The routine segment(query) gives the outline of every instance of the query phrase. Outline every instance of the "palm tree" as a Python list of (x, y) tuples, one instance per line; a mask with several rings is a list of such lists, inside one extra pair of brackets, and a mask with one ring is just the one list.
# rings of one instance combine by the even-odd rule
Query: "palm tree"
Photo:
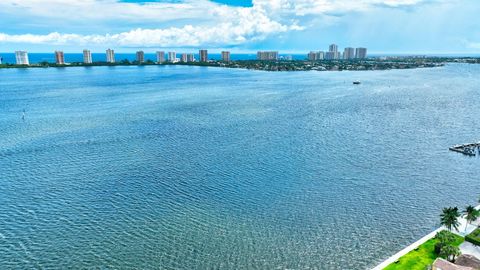
[(452, 244), (456, 239), (455, 235), (453, 233), (446, 230), (441, 230), (443, 231), (438, 232), (435, 237), (437, 241), (434, 248), (436, 254), (439, 254), (444, 246)]
[(466, 214), (465, 218), (467, 222), (466, 221), (465, 231), (466, 231), (468, 224), (469, 224), (474, 221), (480, 216), (480, 212), (473, 206), (469, 205), (470, 206), (467, 206), (464, 212)]
[(461, 253), (459, 247), (451, 245), (447, 245), (443, 247), (442, 248), (439, 255), (452, 262), (455, 260), (456, 256), (459, 256)]
[(450, 232), (445, 230), (441, 230), (440, 232), (436, 233), (436, 235), (435, 237), (438, 241), (440, 243), (445, 244), (443, 245), (449, 244), (455, 241), (455, 239), (456, 239), (454, 234)]
[(449, 231), (452, 231), (452, 228), (458, 231), (458, 228), (460, 224), (458, 220), (460, 216), (460, 214), (457, 207), (449, 207), (447, 208), (443, 208), (441, 216), (440, 214), (441, 220), (441, 225), (445, 226)]

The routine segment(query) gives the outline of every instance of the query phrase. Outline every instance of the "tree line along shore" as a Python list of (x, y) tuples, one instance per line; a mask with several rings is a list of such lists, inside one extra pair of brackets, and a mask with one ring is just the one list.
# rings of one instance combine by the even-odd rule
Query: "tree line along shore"
[(429, 57), (421, 58), (414, 57), (410, 58), (401, 58), (387, 59), (373, 58), (362, 60), (322, 60), (318, 61), (298, 60), (277, 60), (273, 61), (259, 60), (236, 60), (227, 62), (214, 60), (206, 62), (169, 62), (157, 63), (151, 60), (147, 60), (144, 62), (130, 61), (126, 59), (114, 63), (102, 62), (87, 63), (79, 62), (74, 62), (66, 64), (59, 64), (47, 62), (42, 62), (28, 65), (6, 64), (1, 64), (0, 68), (43, 68), (54, 67), (58, 68), (75, 67), (114, 66), (139, 66), (162, 65), (175, 65), (198, 66), (236, 68), (256, 70), (273, 71), (307, 71), (311, 70), (322, 71), (363, 70), (378, 70), (401, 69), (428, 68), (443, 66), (448, 63), (459, 63), (480, 64), (480, 58), (466, 57), (461, 58), (433, 57)]

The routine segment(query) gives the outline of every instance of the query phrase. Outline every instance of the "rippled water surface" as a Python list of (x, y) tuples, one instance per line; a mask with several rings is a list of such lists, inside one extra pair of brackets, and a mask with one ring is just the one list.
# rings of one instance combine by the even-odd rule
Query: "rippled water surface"
[[(0, 268), (137, 268), (184, 269), (368, 269), (436, 227), (440, 210), (443, 206), (474, 204), (480, 192), (479, 158), (469, 158), (447, 150), (453, 144), (480, 140), (480, 65), (451, 65), (433, 69), (356, 72), (303, 72), (283, 73), (195, 67), (119, 67), (24, 69), (0, 69)], [(362, 81), (362, 85), (352, 86), (353, 79)]]

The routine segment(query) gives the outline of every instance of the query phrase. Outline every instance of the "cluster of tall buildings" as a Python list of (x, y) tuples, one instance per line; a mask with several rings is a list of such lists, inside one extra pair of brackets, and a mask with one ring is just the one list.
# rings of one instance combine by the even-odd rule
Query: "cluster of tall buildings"
[[(335, 60), (364, 59), (367, 57), (367, 48), (356, 48), (348, 47), (344, 49), (343, 53), (339, 52), (337, 44), (330, 44), (328, 52), (320, 51), (312, 51), (308, 53), (307, 57), (309, 61), (326, 60)], [(158, 63), (171, 62), (169, 63), (183, 62), (185, 63), (197, 61), (193, 53), (181, 53), (178, 59), (176, 52), (172, 51), (166, 53), (165, 51), (156, 51), (156, 62)], [(280, 59), (278, 51), (257, 51), (257, 60), (268, 61), (275, 61)], [(24, 51), (16, 51), (15, 54), (16, 64), (21, 65), (30, 65), (29, 61), (28, 52)], [(55, 51), (55, 61), (57, 65), (66, 65), (64, 51)], [(115, 52), (113, 49), (106, 49), (106, 63), (116, 63)], [(87, 64), (91, 64), (93, 63), (91, 50), (84, 49), (83, 52), (83, 63)], [(205, 49), (201, 49), (198, 54), (199, 58), (199, 62), (209, 62), (208, 51)], [(144, 51), (137, 51), (135, 55), (135, 61), (138, 63), (144, 63), (146, 60)], [(227, 62), (231, 62), (231, 55), (229, 51), (221, 51), (221, 61)], [(287, 60), (292, 60), (291, 56), (286, 59)]]
[[(156, 62), (158, 63), (171, 62), (169, 63), (183, 62), (185, 63), (190, 62), (194, 62), (196, 61), (194, 53), (181, 53), (179, 58), (177, 58), (177, 52), (172, 51), (165, 53), (165, 51), (156, 51)], [(199, 50), (199, 62), (209, 62), (208, 55), (208, 51), (204, 49)], [(143, 51), (136, 51), (136, 62), (141, 63), (145, 62), (145, 55)], [(230, 61), (230, 52), (222, 52), (222, 61)], [(113, 51), (111, 52), (112, 56), (109, 58), (113, 61), (108, 61), (109, 57), (108, 56), (109, 53), (107, 49), (107, 62), (114, 62), (114, 58)], [(225, 56), (228, 55), (228, 57)]]
[(278, 51), (258, 51), (257, 54), (257, 60), (267, 61), (278, 60), (279, 56), (279, 55)]
[[(156, 62), (159, 63), (169, 62), (173, 63), (180, 62), (194, 62), (196, 61), (195, 57), (193, 53), (182, 53), (180, 59), (177, 58), (176, 52), (168, 52), (167, 54), (163, 51), (156, 51)], [(16, 65), (30, 65), (29, 61), (28, 52), (24, 51), (15, 51)], [(65, 60), (65, 56), (63, 51), (55, 51), (55, 63), (61, 65), (66, 64)], [(112, 49), (106, 49), (106, 63), (116, 63), (115, 55), (115, 51)], [(85, 49), (83, 52), (83, 63), (88, 64), (93, 64), (92, 55), (90, 50)], [(199, 50), (199, 62), (209, 62), (208, 51), (204, 49)], [(135, 57), (135, 61), (139, 63), (145, 63), (145, 55), (144, 51), (137, 51)], [(231, 61), (229, 51), (221, 51), (221, 60), (227, 62)]]
[(338, 49), (338, 45), (334, 44), (330, 44), (328, 52), (318, 51), (313, 51), (309, 52), (307, 56), (308, 60), (312, 61), (325, 60), (340, 60), (365, 59), (367, 56), (367, 48), (361, 48), (345, 47), (342, 54)]
[(182, 53), (180, 59), (181, 62), (194, 62), (195, 60), (194, 54), (192, 53)]
[[(184, 53), (180, 54), (180, 58), (177, 58), (176, 54), (177, 53), (172, 51), (167, 53), (166, 55), (164, 51), (159, 51), (156, 53), (157, 57), (157, 63), (170, 62), (170, 63), (183, 62), (185, 63), (190, 62), (196, 62), (195, 55), (192, 53)], [(202, 49), (200, 49), (198, 54), (199, 58), (199, 62), (205, 62), (205, 63), (209, 61), (208, 52), (208, 50)], [(221, 60), (226, 62), (230, 62), (230, 52), (228, 51), (222, 51), (221, 54)], [(167, 58), (164, 57), (167, 56)]]

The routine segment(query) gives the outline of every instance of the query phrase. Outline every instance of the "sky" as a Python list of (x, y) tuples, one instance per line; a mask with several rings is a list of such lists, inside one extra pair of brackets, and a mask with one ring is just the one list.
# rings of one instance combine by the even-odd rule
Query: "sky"
[(368, 47), (369, 53), (402, 54), (480, 54), (480, 0), (161, 0), (153, 1), (121, 0), (0, 0), (0, 52), (12, 52), (16, 50), (27, 50), (31, 52), (50, 52), (58, 49), (67, 52), (78, 52), (86, 48), (94, 52), (104, 52), (106, 48), (112, 48), (119, 52), (131, 52), (142, 49), (148, 52), (162, 49), (187, 52), (205, 48), (215, 52), (227, 49), (233, 52), (244, 53), (270, 49), (287, 53), (303, 53), (313, 50), (327, 50), (329, 44), (334, 43), (341, 47)]

